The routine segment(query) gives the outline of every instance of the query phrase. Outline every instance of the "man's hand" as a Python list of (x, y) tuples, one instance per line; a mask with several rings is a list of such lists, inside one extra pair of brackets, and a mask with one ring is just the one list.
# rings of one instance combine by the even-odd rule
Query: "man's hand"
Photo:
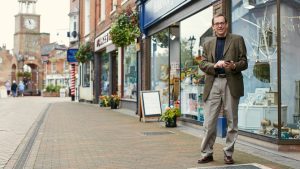
[(225, 63), (226, 64), (224, 60), (219, 60), (214, 66), (214, 68), (221, 68), (225, 67)]
[(232, 61), (225, 61), (224, 68), (229, 68), (227, 69), (235, 70), (236, 68), (236, 66), (234, 62)]

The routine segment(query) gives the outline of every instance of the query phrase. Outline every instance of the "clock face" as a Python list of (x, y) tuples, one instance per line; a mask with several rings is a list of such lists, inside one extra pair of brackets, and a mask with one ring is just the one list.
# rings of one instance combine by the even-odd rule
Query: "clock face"
[(34, 29), (36, 27), (36, 23), (34, 19), (25, 19), (24, 24), (27, 29)]

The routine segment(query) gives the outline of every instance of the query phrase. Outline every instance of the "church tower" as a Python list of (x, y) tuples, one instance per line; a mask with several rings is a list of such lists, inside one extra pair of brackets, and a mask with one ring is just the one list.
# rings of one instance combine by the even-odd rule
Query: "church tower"
[[(40, 93), (42, 87), (43, 81), (42, 83), (43, 77), (43, 66), (41, 56), (41, 46), (45, 44), (49, 44), (50, 38), (50, 33), (40, 33), (40, 15), (36, 14), (36, 6), (37, 0), (18, 0), (19, 4), (19, 12), (15, 16), (15, 22), (14, 45), (14, 54), (16, 58), (18, 63), (17, 67), (18, 75), (18, 80), (22, 80), (27, 83), (27, 87), (28, 91), (34, 94)], [(25, 73), (23, 72), (28, 72), (32, 74), (29, 78), (21, 75)]]

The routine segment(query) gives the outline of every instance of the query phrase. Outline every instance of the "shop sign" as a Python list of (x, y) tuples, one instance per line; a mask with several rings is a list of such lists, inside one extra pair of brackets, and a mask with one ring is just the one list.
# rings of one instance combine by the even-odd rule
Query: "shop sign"
[(77, 61), (75, 57), (76, 52), (77, 54), (78, 49), (68, 49), (67, 52), (67, 61), (71, 63), (76, 63)]
[(99, 36), (95, 39), (95, 51), (97, 51), (113, 43), (112, 42), (112, 41), (109, 33), (110, 29), (106, 31)]
[(161, 1), (155, 0), (149, 0), (145, 3), (144, 14), (144, 28), (149, 26), (158, 21), (169, 14), (177, 9), (183, 5), (191, 1), (192, 0), (165, 0)]

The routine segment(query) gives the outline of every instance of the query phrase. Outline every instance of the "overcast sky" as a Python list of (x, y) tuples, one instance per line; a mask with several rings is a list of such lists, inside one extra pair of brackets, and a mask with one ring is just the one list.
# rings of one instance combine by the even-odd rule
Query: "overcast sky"
[[(68, 15), (69, 11), (69, 6), (70, 0), (38, 0), (36, 7), (36, 14), (40, 14), (41, 23), (41, 27), (40, 31), (43, 33), (50, 33), (50, 42), (57, 42), (60, 44), (64, 44), (68, 45), (67, 33), (69, 29), (69, 19)], [(0, 8), (0, 19), (1, 23), (0, 26), (0, 46), (2, 47), (3, 44), (6, 44), (7, 49), (13, 49), (13, 42), (15, 27), (15, 16), (18, 12), (19, 6), (18, 0), (0, 0), (1, 3)]]

